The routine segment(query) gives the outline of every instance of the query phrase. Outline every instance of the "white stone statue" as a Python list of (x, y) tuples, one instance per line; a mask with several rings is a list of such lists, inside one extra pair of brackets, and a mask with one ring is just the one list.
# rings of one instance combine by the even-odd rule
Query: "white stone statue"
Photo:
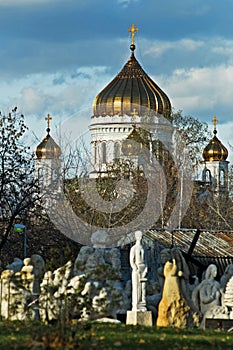
[(45, 262), (43, 258), (39, 255), (37, 254), (33, 254), (31, 257), (30, 262), (32, 266), (33, 264), (34, 285), (33, 283), (33, 293), (38, 294), (40, 294), (40, 284), (42, 281), (45, 271)]
[(229, 280), (226, 285), (225, 293), (224, 294), (224, 304), (230, 311), (230, 318), (233, 319), (233, 275)]
[(142, 231), (135, 231), (135, 237), (136, 241), (135, 245), (131, 247), (130, 254), (130, 263), (132, 270), (132, 311), (146, 311), (146, 285), (147, 279), (146, 277), (148, 268), (147, 267), (146, 256), (146, 252), (141, 242), (142, 238)]
[(217, 275), (217, 269), (216, 265), (212, 264), (208, 266), (208, 267), (205, 274), (205, 279), (193, 290), (192, 297), (193, 301), (195, 305), (203, 315), (209, 310), (215, 308), (215, 307), (220, 305), (220, 299), (221, 295), (220, 288), (220, 283), (215, 280), (215, 279)]

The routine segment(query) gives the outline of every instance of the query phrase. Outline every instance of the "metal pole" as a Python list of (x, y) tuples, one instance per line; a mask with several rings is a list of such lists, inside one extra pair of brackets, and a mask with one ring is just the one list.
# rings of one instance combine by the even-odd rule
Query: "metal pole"
[(195, 248), (197, 242), (201, 233), (200, 229), (197, 229), (192, 241), (190, 245), (188, 253), (187, 253), (189, 257), (191, 256)]
[(26, 230), (26, 225), (24, 228), (24, 258), (26, 258), (26, 245), (27, 241)]
[(23, 255), (25, 259), (26, 257), (26, 247), (27, 239), (26, 230), (26, 226), (22, 224), (17, 223), (17, 224), (14, 225), (14, 231), (16, 232), (23, 233)]

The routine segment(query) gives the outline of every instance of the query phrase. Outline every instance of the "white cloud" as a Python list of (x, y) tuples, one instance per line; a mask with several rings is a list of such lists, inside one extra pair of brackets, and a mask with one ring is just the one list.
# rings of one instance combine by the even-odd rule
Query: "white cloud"
[[(231, 148), (230, 145), (233, 146), (233, 139), (232, 135), (233, 125), (233, 121), (230, 122), (222, 124), (220, 123), (217, 125), (217, 132), (218, 130), (217, 136), (227, 149), (229, 154), (227, 160), (230, 161), (231, 164), (233, 164), (233, 153)], [(219, 117), (218, 119), (220, 119)], [(221, 122), (221, 120), (219, 121)]]
[(222, 37), (203, 37), (197, 40), (190, 38), (183, 38), (178, 40), (170, 41), (165, 41), (157, 40), (152, 42), (148, 40), (142, 40), (143, 49), (143, 53), (145, 56), (158, 58), (163, 56), (167, 54), (171, 54), (172, 56), (171, 64), (177, 63), (176, 65), (180, 63), (181, 67), (185, 63), (185, 67), (189, 62), (184, 62), (187, 58), (187, 54), (193, 55), (188, 57), (193, 64), (193, 60), (196, 60), (196, 64), (204, 64), (212, 62), (212, 64), (218, 60), (218, 63), (221, 59), (223, 63), (224, 61), (232, 62), (233, 46), (233, 40), (227, 40)]
[(196, 68), (175, 70), (172, 75), (166, 83), (167, 85), (167, 89), (172, 97), (175, 107), (178, 105), (182, 109), (195, 111), (205, 110), (207, 111), (215, 108), (220, 112), (222, 108), (223, 112), (232, 110), (233, 83), (232, 85), (233, 77), (233, 65), (229, 66), (225, 65), (221, 65), (216, 67), (212, 67)]
[(95, 96), (106, 84), (110, 78), (105, 67), (97, 67), (80, 67), (77, 69), (66, 71), (61, 71), (53, 73), (33, 74), (28, 75), (21, 79), (6, 81), (0, 85), (1, 105), (2, 110), (10, 108), (13, 105), (19, 105), (24, 111), (24, 113), (38, 115), (49, 109), (53, 112), (59, 111), (62, 113), (69, 112), (73, 113), (78, 109), (85, 105), (92, 104)]
[(181, 51), (185, 50), (188, 51), (193, 51), (198, 50), (202, 47), (204, 46), (204, 42), (202, 40), (184, 39), (180, 39), (182, 40), (174, 41), (153, 41), (153, 43), (149, 42), (148, 40), (144, 42), (145, 47), (149, 47), (144, 52), (145, 55), (154, 55), (157, 57), (162, 55), (168, 51), (172, 50)]
[(29, 88), (24, 88), (21, 93), (21, 103), (23, 107), (24, 105), (24, 113), (31, 114), (35, 114), (41, 111), (41, 110), (44, 106), (44, 96), (42, 92), (37, 89), (32, 87), (27, 87)]
[(128, 7), (130, 4), (139, 2), (141, 0), (117, 0), (118, 3), (124, 7)]
[(219, 54), (222, 55), (229, 56), (231, 57), (233, 53), (233, 40), (227, 40), (223, 38), (215, 38), (213, 45), (212, 52), (219, 55)]
[(233, 153), (229, 146), (228, 148), (229, 143), (233, 146), (233, 119), (232, 114), (233, 82), (233, 65), (226, 65), (222, 64), (221, 66), (198, 68), (194, 67), (189, 69), (183, 69), (175, 70), (170, 77), (166, 76), (160, 76), (153, 79), (163, 88), (163, 89), (171, 99), (172, 104), (175, 110), (182, 110), (184, 115), (190, 115), (208, 123), (210, 126), (211, 131), (213, 127), (211, 122), (214, 115), (217, 115), (220, 122), (218, 125), (218, 137), (229, 150), (229, 160), (233, 163)]

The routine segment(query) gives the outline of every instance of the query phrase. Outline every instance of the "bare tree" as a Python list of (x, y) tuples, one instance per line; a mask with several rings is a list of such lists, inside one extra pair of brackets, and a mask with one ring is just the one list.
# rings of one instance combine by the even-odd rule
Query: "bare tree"
[[(125, 157), (120, 160), (116, 160), (111, 163), (106, 165), (104, 176), (96, 170), (96, 174), (95, 178), (89, 178), (88, 171), (91, 166), (91, 159), (89, 151), (83, 144), (73, 147), (67, 147), (69, 149), (64, 168), (64, 190), (67, 198), (77, 216), (81, 218), (89, 225), (108, 229), (126, 225), (136, 218), (142, 211), (147, 201), (148, 189), (148, 179), (144, 176), (142, 168), (133, 166), (133, 157)], [(199, 222), (202, 215), (202, 206), (194, 185), (194, 192), (190, 207), (184, 220), (183, 219), (183, 214), (187, 208), (186, 203), (189, 203), (189, 194), (185, 189), (185, 183), (192, 181), (192, 177), (186, 178), (192, 171), (195, 172), (195, 168), (201, 159), (201, 154), (204, 147), (211, 137), (207, 124), (201, 122), (197, 119), (190, 116), (183, 116), (181, 112), (173, 113), (174, 128), (177, 128), (178, 132), (184, 143), (179, 146), (179, 142), (176, 151), (178, 155), (174, 158), (165, 147), (164, 149), (161, 141), (152, 139), (152, 135), (143, 129), (137, 128), (137, 133), (135, 133), (138, 138), (134, 139), (137, 147), (142, 141), (144, 149), (145, 148), (154, 155), (163, 170), (166, 185), (165, 187), (161, 177), (157, 176), (157, 199), (161, 204), (158, 208), (160, 215), (159, 219), (154, 223), (157, 227), (162, 227), (166, 226), (171, 215), (176, 215), (179, 227), (200, 227), (200, 223), (207, 227), (208, 222), (204, 219), (211, 218), (213, 211), (212, 207), (214, 202), (209, 202), (209, 209), (204, 208), (207, 203), (203, 204), (203, 221)], [(114, 211), (114, 201), (118, 199), (120, 194), (123, 198), (127, 195), (119, 185), (121, 179), (127, 179), (130, 178), (133, 190), (132, 198), (124, 208), (118, 211)], [(187, 175), (187, 169), (184, 169), (184, 156), (190, 164), (190, 173)], [(96, 189), (96, 193), (100, 196), (97, 198), (90, 190), (90, 182)], [(101, 209), (107, 206), (108, 210), (104, 210), (98, 211), (98, 202), (103, 201)], [(225, 208), (229, 203), (225, 201), (224, 206)], [(157, 174), (155, 171), (150, 179)], [(223, 211), (217, 210), (222, 215)], [(149, 163), (153, 157), (147, 160)], [(81, 182), (85, 185), (80, 187)]]
[(28, 146), (25, 146), (25, 134), (27, 130), (23, 115), (17, 113), (17, 108), (15, 107), (7, 116), (0, 114), (0, 220), (1, 224), (0, 243), (0, 252), (7, 241), (13, 226), (17, 217), (21, 219), (23, 224), (29, 211), (33, 208), (34, 204), (38, 199), (37, 195), (38, 191), (37, 186), (37, 182), (34, 178), (34, 162), (33, 155)]
[(197, 118), (190, 116), (184, 116), (181, 111), (172, 114), (173, 122), (173, 126), (177, 128), (183, 139), (186, 145), (189, 155), (190, 160), (193, 162), (193, 166), (197, 165), (197, 164), (201, 159), (202, 150), (210, 139), (212, 134), (208, 131), (208, 127), (207, 123), (201, 122)]

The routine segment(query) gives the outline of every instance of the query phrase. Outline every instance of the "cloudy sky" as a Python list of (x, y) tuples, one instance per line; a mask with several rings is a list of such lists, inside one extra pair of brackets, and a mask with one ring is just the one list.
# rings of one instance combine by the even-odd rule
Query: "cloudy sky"
[[(77, 136), (88, 130), (93, 100), (98, 93), (121, 69), (130, 56), (130, 37), (128, 29), (133, 21), (139, 29), (135, 39), (136, 49), (135, 55), (144, 69), (169, 96), (175, 110), (183, 110), (184, 115), (191, 115), (211, 124), (212, 116), (217, 115), (219, 120), (218, 135), (226, 146), (233, 143), (233, 26), (232, 18), (233, 8), (233, 0), (225, 0), (220, 3), (216, 0), (68, 0), (0, 0), (0, 35), (1, 39), (0, 60), (0, 109), (5, 112), (16, 106), (23, 112), (31, 131), (40, 139), (45, 135), (45, 126), (44, 118), (48, 113), (52, 114), (54, 126), (69, 130), (70, 124)], [(233, 161), (232, 153), (229, 160)]]

